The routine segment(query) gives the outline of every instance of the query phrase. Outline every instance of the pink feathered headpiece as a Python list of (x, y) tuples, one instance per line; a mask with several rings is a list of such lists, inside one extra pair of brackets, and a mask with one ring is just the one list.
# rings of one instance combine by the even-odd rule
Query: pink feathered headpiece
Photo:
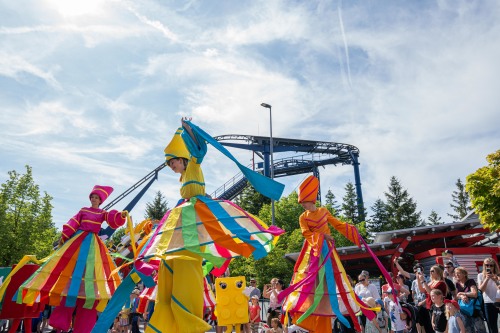
[(89, 199), (91, 195), (94, 194), (98, 195), (101, 200), (101, 204), (106, 200), (113, 191), (113, 188), (109, 186), (107, 186), (95, 185), (93, 189), (89, 195)]

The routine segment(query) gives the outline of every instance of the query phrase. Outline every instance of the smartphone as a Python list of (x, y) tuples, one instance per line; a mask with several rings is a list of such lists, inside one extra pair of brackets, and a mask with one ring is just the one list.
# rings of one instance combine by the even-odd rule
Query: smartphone
[(486, 269), (486, 271), (488, 274), (491, 273), (491, 269)]
[(421, 268), (417, 268), (417, 273), (421, 274), (422, 272)]

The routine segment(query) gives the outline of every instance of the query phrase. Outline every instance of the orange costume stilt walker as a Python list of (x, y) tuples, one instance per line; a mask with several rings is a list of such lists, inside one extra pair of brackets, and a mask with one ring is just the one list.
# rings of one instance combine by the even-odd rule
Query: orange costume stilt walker
[[(366, 305), (356, 296), (336, 251), (333, 238), (330, 233), (329, 225), (333, 226), (335, 229), (359, 247), (364, 242), (355, 227), (332, 216), (326, 208), (315, 206), (320, 181), (314, 176), (308, 176), (299, 187), (298, 200), (306, 211), (299, 217), (299, 222), (305, 241), (294, 268), (294, 273), (290, 286), (279, 294), (278, 299), (283, 302), (282, 308), (285, 312), (291, 314), (295, 324), (312, 332), (320, 333), (332, 331), (331, 318), (336, 315), (345, 326), (351, 326), (343, 315), (348, 315), (355, 319), (355, 313), (361, 309), (368, 318), (374, 318), (373, 312), (366, 311), (372, 309)], [(357, 330), (361, 329), (354, 319)]]

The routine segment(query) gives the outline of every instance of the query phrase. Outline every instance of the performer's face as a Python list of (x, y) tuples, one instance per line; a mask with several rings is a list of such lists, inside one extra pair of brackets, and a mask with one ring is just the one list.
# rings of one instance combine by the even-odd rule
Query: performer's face
[(180, 158), (174, 158), (168, 161), (168, 163), (169, 167), (176, 173), (181, 173), (185, 170), (185, 166), (182, 159)]
[(316, 209), (315, 203), (306, 201), (307, 202), (302, 202), (300, 203), (305, 210), (310, 211), (315, 211)]
[(90, 199), (92, 207), (99, 207), (99, 206), (101, 202), (101, 201), (100, 197), (96, 194), (92, 194), (90, 197)]

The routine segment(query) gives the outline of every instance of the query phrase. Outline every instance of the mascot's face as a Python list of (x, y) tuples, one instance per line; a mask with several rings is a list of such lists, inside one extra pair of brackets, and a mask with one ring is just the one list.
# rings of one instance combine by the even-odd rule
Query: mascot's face
[(248, 310), (248, 297), (243, 292), (246, 287), (246, 282), (245, 278), (240, 276), (241, 277), (235, 277), (217, 278), (215, 282), (216, 290), (216, 312), (219, 325), (226, 325), (242, 323), (246, 323), (249, 321)]

